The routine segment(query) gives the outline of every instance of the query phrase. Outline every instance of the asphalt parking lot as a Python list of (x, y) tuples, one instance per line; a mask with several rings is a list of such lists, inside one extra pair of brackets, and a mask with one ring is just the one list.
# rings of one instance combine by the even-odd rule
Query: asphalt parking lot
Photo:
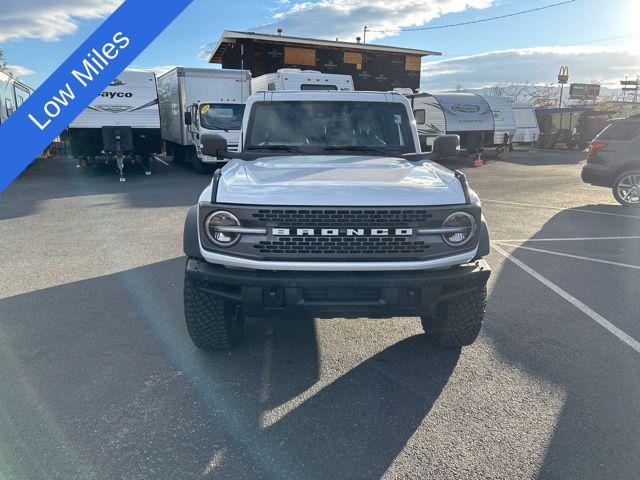
[(122, 184), (106, 169), (78, 170), (70, 159), (40, 159), (0, 196), (0, 479), (140, 479), (251, 478), (288, 479), (461, 478), (636, 479), (640, 466), (640, 212), (617, 206), (608, 190), (584, 185), (579, 177), (583, 152), (521, 152), (476, 169), (464, 168), (472, 187), (480, 194), (493, 239), (488, 309), (484, 329), (475, 345), (459, 350), (436, 349), (425, 342), (418, 319), (360, 320), (302, 318), (250, 322), (245, 339), (231, 352), (208, 354), (195, 349), (187, 336), (182, 309), (182, 229), (185, 213), (209, 179), (179, 166), (157, 167), (149, 178), (134, 170)]

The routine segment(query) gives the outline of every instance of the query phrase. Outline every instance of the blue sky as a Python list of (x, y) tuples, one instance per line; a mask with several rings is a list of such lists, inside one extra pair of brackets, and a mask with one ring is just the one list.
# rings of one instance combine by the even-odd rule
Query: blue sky
[[(553, 82), (559, 66), (566, 63), (572, 71), (572, 82), (599, 80), (612, 84), (627, 74), (640, 74), (640, 0), (575, 0), (575, 2), (547, 10), (493, 22), (441, 30), (369, 34), (370, 42), (431, 50), (443, 51), (444, 57), (425, 59), (423, 66), (423, 85), (425, 89), (442, 90), (460, 85), (470, 88), (504, 82), (531, 83)], [(215, 0), (194, 0), (193, 4), (134, 62), (135, 67), (154, 68), (166, 66), (207, 66), (202, 47), (216, 41), (224, 29), (273, 31), (280, 26), (289, 34), (353, 40), (365, 24), (372, 29), (419, 27), (461, 22), (547, 5), (559, 0), (305, 0), (238, 0), (234, 2)], [(44, 80), (118, 4), (121, 0), (3, 0), (3, 14), (0, 20), (0, 48), (5, 50), (8, 62), (26, 83), (36, 86)], [(615, 40), (596, 40), (631, 34), (636, 36)]]

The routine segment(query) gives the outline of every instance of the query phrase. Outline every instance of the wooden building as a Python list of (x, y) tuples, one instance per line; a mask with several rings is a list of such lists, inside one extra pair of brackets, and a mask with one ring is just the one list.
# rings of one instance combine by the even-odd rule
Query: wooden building
[(398, 87), (417, 89), (420, 85), (421, 60), (423, 56), (441, 55), (436, 52), (379, 45), (325, 40), (248, 32), (224, 31), (214, 48), (209, 62), (221, 64), (222, 68), (243, 69), (250, 70), (253, 77), (275, 72), (282, 68), (295, 68), (320, 71), (326, 73), (348, 74), (352, 76), (356, 90), (388, 91)]

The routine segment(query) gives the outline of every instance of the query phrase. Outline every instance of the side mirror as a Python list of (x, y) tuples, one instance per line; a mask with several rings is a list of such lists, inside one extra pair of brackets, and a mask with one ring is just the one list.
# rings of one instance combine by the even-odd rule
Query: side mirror
[(446, 134), (442, 135), (439, 135), (434, 141), (432, 152), (436, 157), (441, 158), (452, 156), (457, 156), (459, 152), (460, 148), (460, 136), (453, 134)]
[(189, 126), (192, 125), (192, 113), (189, 111), (188, 111), (184, 113), (184, 123)]
[(202, 151), (204, 155), (215, 157), (219, 160), (225, 159), (224, 154), (227, 153), (227, 141), (225, 138), (218, 134), (210, 132), (205, 132), (201, 134), (200, 139), (202, 146)]

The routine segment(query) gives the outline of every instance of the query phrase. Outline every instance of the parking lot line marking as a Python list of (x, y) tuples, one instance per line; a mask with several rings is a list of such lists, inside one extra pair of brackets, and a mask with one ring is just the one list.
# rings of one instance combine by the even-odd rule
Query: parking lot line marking
[(537, 280), (551, 290), (570, 303), (612, 334), (629, 346), (638, 353), (640, 353), (640, 343), (632, 337), (614, 325), (592, 309), (533, 269), (516, 258), (508, 252), (498, 246), (494, 245), (492, 247), (500, 254)]
[(610, 237), (580, 237), (558, 238), (543, 238), (513, 239), (509, 239), (493, 240), (494, 242), (501, 243), (531, 242), (561, 241), (579, 241), (602, 240), (633, 240), (640, 239), (640, 236), (614, 236)]
[(542, 249), (517, 245), (510, 244), (505, 242), (498, 242), (504, 245), (525, 250), (565, 257), (582, 260), (606, 264), (628, 268), (640, 270), (640, 266), (616, 262), (594, 258), (558, 252)]
[(607, 212), (603, 212), (585, 209), (567, 207), (569, 208), (552, 207), (554, 206), (532, 204), (489, 199), (482, 199), (482, 202), (491, 202), (509, 205), (525, 207), (530, 207), (539, 208), (550, 209), (558, 211), (564, 211), (586, 213), (605, 215), (629, 218), (632, 218), (640, 220), (640, 216), (622, 214)]

